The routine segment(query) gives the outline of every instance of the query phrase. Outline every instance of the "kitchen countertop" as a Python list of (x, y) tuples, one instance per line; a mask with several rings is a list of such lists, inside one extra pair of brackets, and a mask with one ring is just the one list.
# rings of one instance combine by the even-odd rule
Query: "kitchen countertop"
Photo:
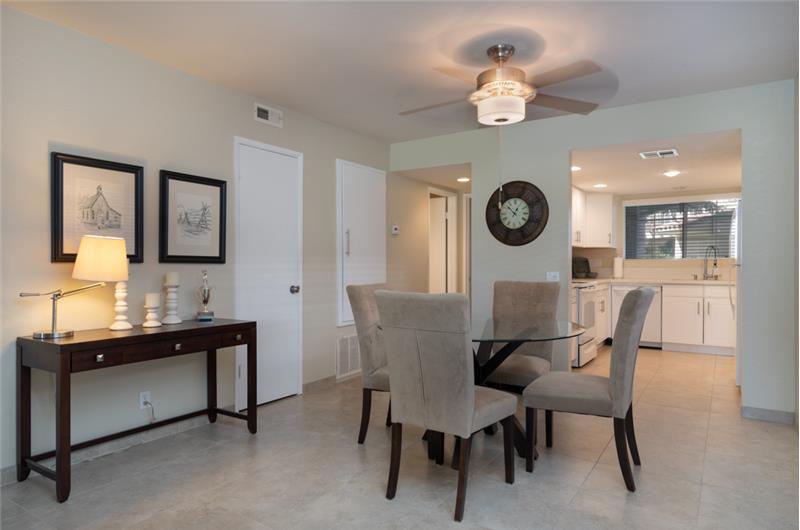
[(616, 285), (696, 285), (701, 286), (705, 285), (720, 286), (728, 286), (730, 282), (727, 280), (704, 280), (682, 279), (647, 279), (633, 278), (629, 279), (595, 278), (594, 280), (600, 285), (605, 285), (609, 284)]

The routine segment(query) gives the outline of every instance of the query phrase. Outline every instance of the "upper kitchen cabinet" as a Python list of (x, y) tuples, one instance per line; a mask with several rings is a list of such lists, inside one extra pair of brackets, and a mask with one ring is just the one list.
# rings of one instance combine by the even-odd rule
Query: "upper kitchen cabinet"
[(572, 190), (572, 227), (571, 238), (573, 246), (586, 246), (584, 243), (585, 239), (586, 217), (586, 193), (577, 188), (573, 187)]
[(616, 248), (615, 219), (613, 200), (613, 195), (601, 193), (588, 193), (573, 187), (572, 192), (572, 245), (578, 247)]

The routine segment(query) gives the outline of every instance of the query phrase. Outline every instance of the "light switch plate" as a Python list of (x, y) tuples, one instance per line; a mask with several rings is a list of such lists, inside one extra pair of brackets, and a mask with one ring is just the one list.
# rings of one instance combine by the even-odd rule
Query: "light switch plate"
[(552, 271), (546, 273), (546, 280), (552, 282), (556, 282), (560, 281), (560, 273), (557, 271), (554, 272)]

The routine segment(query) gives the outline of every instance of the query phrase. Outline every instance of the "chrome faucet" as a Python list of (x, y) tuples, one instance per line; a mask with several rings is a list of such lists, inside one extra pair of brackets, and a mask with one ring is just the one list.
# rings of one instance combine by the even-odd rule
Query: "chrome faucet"
[[(705, 254), (703, 264), (703, 280), (712, 280), (717, 279), (718, 275), (717, 274), (718, 261), (716, 246), (710, 245), (705, 248)], [(709, 255), (713, 250), (713, 261), (712, 270), (710, 274), (708, 271), (708, 263)]]

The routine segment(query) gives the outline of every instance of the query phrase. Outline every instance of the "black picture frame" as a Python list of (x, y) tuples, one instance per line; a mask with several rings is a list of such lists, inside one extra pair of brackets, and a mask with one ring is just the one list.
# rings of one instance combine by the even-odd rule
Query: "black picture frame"
[[(226, 181), (176, 172), (162, 169), (160, 173), (159, 218), (159, 262), (166, 263), (199, 263), (222, 264), (226, 263), (226, 206), (227, 202), (226, 187)], [(219, 221), (214, 220), (212, 214), (212, 223), (216, 224), (214, 228), (218, 231), (217, 247), (219, 252), (215, 255), (189, 255), (170, 252), (170, 225), (174, 216), (170, 216), (170, 181), (177, 181), (202, 186), (217, 188), (219, 211)]]
[[(64, 173), (65, 165), (74, 165), (102, 169), (130, 174), (133, 181), (134, 204), (133, 209), (133, 232), (134, 242), (132, 252), (128, 248), (128, 258), (131, 263), (143, 263), (143, 193), (144, 167), (125, 163), (97, 159), (84, 156), (58, 152), (51, 152), (51, 262), (74, 262), (78, 254), (65, 251), (64, 236), (65, 192)], [(87, 233), (97, 233), (88, 230)], [(98, 196), (101, 188), (98, 188)]]

